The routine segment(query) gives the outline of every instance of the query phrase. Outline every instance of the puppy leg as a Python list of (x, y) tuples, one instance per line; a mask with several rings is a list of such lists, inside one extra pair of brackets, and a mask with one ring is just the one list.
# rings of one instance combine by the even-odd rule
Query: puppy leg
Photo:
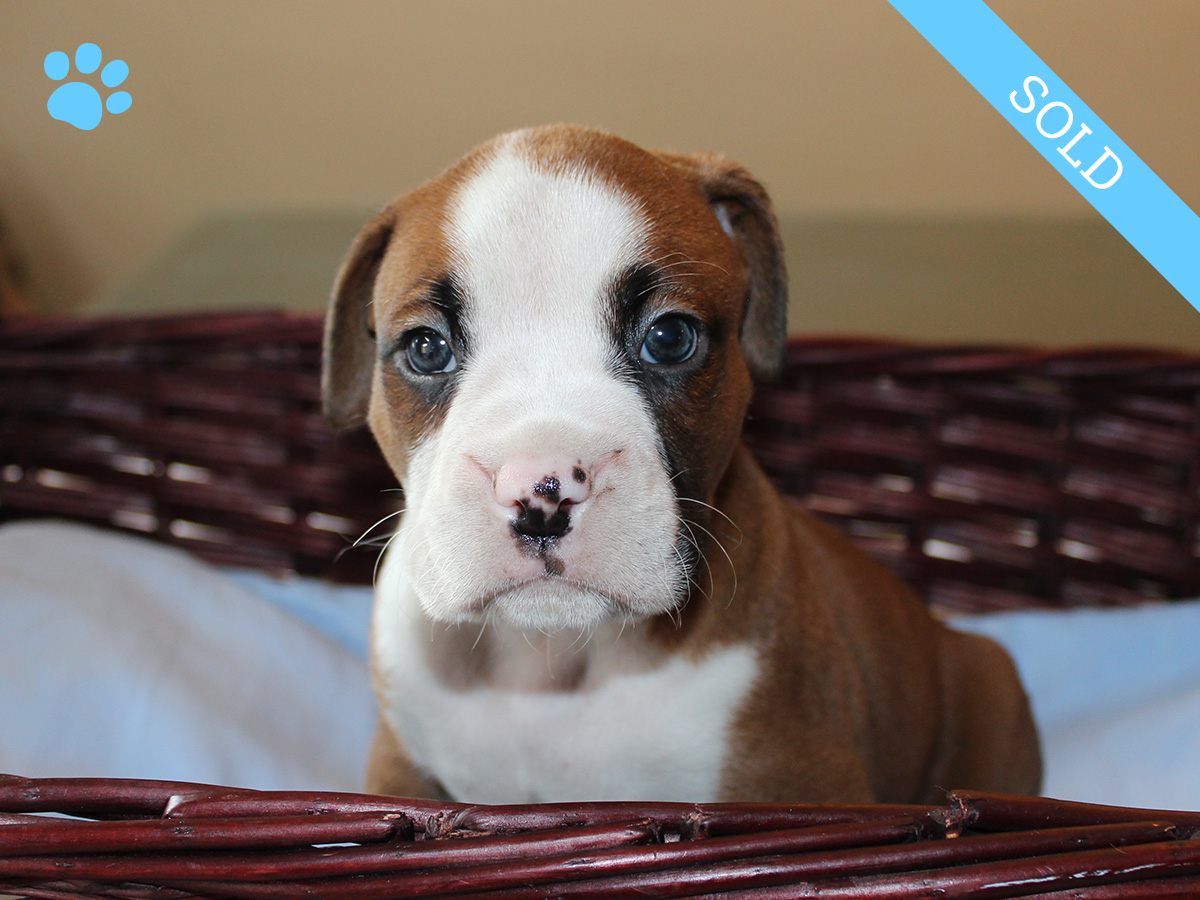
[(420, 773), (410, 760), (399, 740), (387, 725), (380, 721), (374, 736), (367, 769), (366, 789), (369, 793), (387, 796), (442, 800), (450, 799), (440, 784)]
[(1008, 653), (990, 639), (944, 629), (941, 634), (940, 649), (943, 698), (942, 750), (932, 783), (940, 796), (927, 798), (934, 802), (944, 801), (944, 791), (957, 789), (1028, 795), (1039, 792), (1042, 768), (1039, 742), (1026, 695)]
[(788, 802), (870, 803), (878, 802), (861, 759), (849, 749), (814, 737), (809, 729), (790, 727), (790, 723), (779, 723), (778, 727), (759, 733), (756, 739), (744, 739), (735, 743), (729, 755), (716, 800), (734, 802)]

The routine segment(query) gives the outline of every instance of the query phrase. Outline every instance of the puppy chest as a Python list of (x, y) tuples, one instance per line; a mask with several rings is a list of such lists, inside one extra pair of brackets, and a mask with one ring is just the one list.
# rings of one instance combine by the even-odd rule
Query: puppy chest
[(717, 796), (731, 719), (756, 678), (757, 666), (750, 648), (727, 648), (697, 661), (672, 659), (651, 671), (629, 675), (616, 674), (574, 691), (517, 691), (483, 687), (465, 691), (439, 688), (426, 672), (421, 692), (395, 691), (391, 718), (418, 766), (434, 774), (454, 798), (487, 803), (622, 799), (706, 801)]

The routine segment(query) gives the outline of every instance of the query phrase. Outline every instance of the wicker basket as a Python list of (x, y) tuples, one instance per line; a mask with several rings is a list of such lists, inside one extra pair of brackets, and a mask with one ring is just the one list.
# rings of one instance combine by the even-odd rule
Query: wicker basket
[(1197, 491), (1200, 479), (1200, 356), (1120, 348), (1057, 352), (991, 347), (919, 347), (845, 340), (793, 342), (783, 384), (759, 392), (748, 427), (748, 440), (783, 492), (836, 521), (918, 587), (933, 604), (968, 609), (997, 609), (1035, 605), (1123, 604), (1200, 595), (1200, 564), (1197, 559)]
[[(471, 896), (1044, 897), (1200, 897), (1200, 814), (1121, 810), (1055, 801), (952, 794), (944, 807), (598, 804), (489, 808), (349, 795), (269, 794), (200, 785), (108, 780), (33, 780), (0, 775), (0, 890), (37, 898), (321, 897)], [(783, 492), (840, 524), (941, 606), (976, 609), (1040, 605), (1117, 604), (1200, 595), (1197, 522), (1200, 357), (1123, 349), (1055, 353), (995, 347), (917, 347), (859, 340), (794, 341), (783, 383), (757, 393), (746, 437)], [(84, 321), (25, 321), (0, 325), (0, 519), (60, 515), (153, 536), (216, 562), (356, 581), (369, 581), (377, 551), (367, 545), (398, 502), (393, 480), (366, 433), (332, 436), (319, 418), (319, 318), (266, 314)]]
[(60, 516), (137, 532), (186, 548), (215, 563), (365, 582), (370, 580), (377, 551), (345, 552), (396, 505), (395, 483), (366, 432), (335, 436), (324, 425), (319, 409), (320, 321), (315, 316), (241, 315), (132, 319), (29, 321), (0, 325), (0, 520), (36, 516)]
[[(967, 608), (1125, 603), (1200, 595), (1197, 522), (1200, 511), (1200, 357), (1125, 349), (1048, 352), (988, 347), (917, 347), (859, 340), (796, 340), (781, 384), (758, 391), (747, 426), (747, 439), (784, 494), (836, 521), (939, 605)], [(335, 436), (324, 427), (319, 410), (320, 319), (310, 315), (243, 315), (19, 322), (0, 326), (0, 518), (59, 515), (148, 534), (216, 562), (368, 582), (377, 554), (373, 547), (349, 550), (357, 539), (383, 536), (377, 525), (399, 505), (395, 483), (366, 432)]]
[[(534, 898), (556, 897), (895, 898), (1155, 898), (1200, 896), (1200, 814), (1158, 812), (979, 794), (952, 794), (944, 807), (615, 803), (493, 807), (409, 801), (360, 795), (266, 793), (165, 782), (0, 779), (0, 890), (48, 900), (83, 897), (179, 900), (190, 897), (364, 900), (412, 896)], [(81, 817), (73, 820), (42, 818), (46, 811)]]

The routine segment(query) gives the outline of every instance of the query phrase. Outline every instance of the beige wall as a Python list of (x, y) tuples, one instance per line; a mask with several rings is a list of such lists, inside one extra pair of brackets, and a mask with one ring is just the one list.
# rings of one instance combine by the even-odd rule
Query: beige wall
[[(213, 211), (270, 207), (370, 207), (433, 173), (479, 141), (500, 130), (563, 119), (600, 125), (652, 146), (725, 151), (768, 184), (785, 219), (883, 217), (1097, 217), (1083, 199), (883, 0), (490, 0), (174, 0), (0, 0), (0, 205), (31, 265), (36, 286), (49, 308), (67, 309), (127, 278), (190, 223)], [(1194, 209), (1200, 209), (1200, 74), (1195, 47), (1200, 36), (1200, 1), (1186, 0), (992, 0), (990, 5)], [(130, 63), (131, 110), (91, 132), (79, 132), (45, 114), (44, 55), (89, 40)], [(1116, 321), (1107, 337), (1200, 346), (1200, 315), (1168, 289), (1135, 253), (1117, 277), (1153, 287), (1151, 307)], [(987, 314), (941, 331), (944, 315), (920, 315), (907, 292), (903, 308), (856, 314), (853, 320), (814, 314), (811, 328), (899, 333), (906, 322), (933, 337), (987, 336)], [(1098, 337), (1092, 301), (1068, 293), (1060, 301), (1014, 317), (1028, 323), (1028, 340), (1061, 339), (1079, 322), (1088, 341)]]

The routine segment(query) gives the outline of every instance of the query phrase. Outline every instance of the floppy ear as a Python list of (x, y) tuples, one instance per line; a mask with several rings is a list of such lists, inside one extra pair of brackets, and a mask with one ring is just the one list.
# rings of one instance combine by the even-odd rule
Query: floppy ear
[(740, 166), (717, 155), (698, 154), (694, 155), (666, 155), (668, 160), (684, 167), (696, 175), (712, 210), (726, 232), (742, 249), (749, 269), (750, 289), (740, 334), (742, 351), (752, 376), (758, 381), (772, 381), (782, 373), (786, 349), (787, 329), (788, 284), (781, 240), (771, 201), (764, 188)]
[(322, 400), (325, 419), (335, 429), (343, 430), (362, 424), (366, 419), (376, 356), (371, 305), (372, 292), (382, 258), (393, 231), (395, 214), (390, 208), (373, 217), (357, 235), (338, 272), (325, 324), (322, 376)]

